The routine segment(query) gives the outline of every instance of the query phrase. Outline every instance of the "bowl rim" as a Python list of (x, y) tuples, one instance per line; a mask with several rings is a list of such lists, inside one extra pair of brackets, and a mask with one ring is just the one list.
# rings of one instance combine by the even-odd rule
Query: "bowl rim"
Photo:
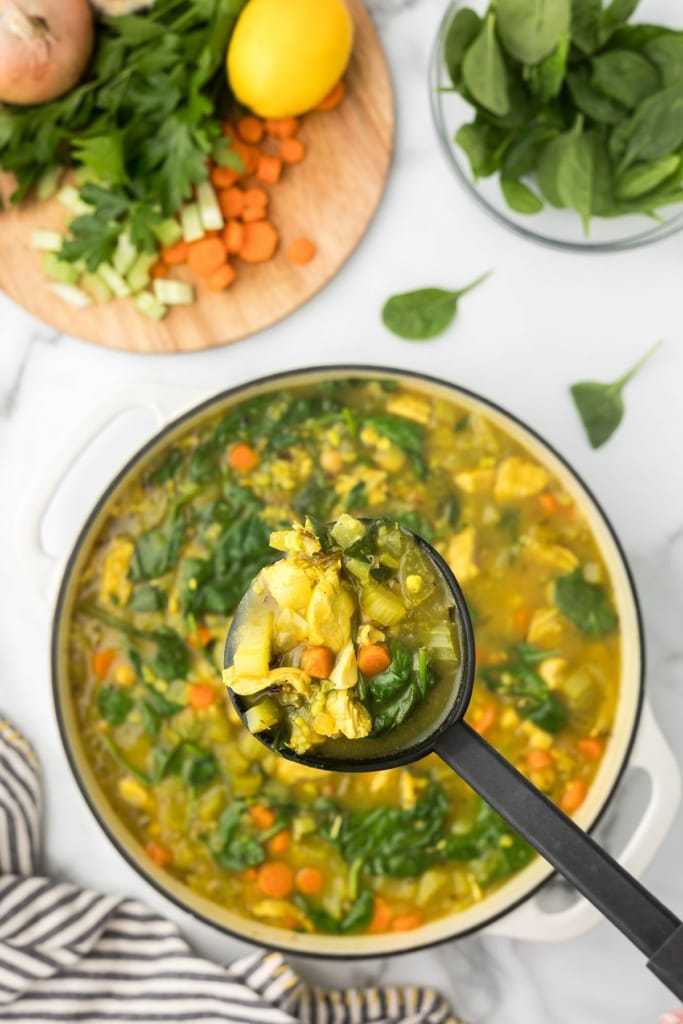
[(683, 230), (683, 208), (679, 213), (663, 223), (656, 223), (650, 229), (624, 239), (601, 242), (568, 241), (542, 233), (515, 221), (490, 203), (482, 194), (468, 175), (456, 154), (456, 147), (449, 142), (453, 130), (446, 125), (440, 98), (441, 79), (444, 63), (442, 58), (444, 38), (454, 12), (464, 6), (463, 0), (449, 0), (445, 12), (440, 19), (436, 37), (431, 49), (428, 74), (429, 99), (432, 118), (440, 146), (456, 176), (467, 194), (477, 202), (493, 220), (525, 239), (559, 251), (586, 254), (600, 254), (624, 252), (646, 246), (671, 237)]
[[(593, 818), (584, 828), (590, 834), (605, 814), (626, 771), (639, 729), (645, 696), (646, 658), (643, 618), (633, 573), (619, 538), (609, 518), (591, 490), (564, 456), (523, 420), (496, 402), (466, 387), (420, 371), (368, 364), (331, 364), (299, 367), (251, 379), (200, 400), (167, 421), (131, 455), (109, 482), (87, 515), (64, 563), (51, 619), (50, 665), (53, 706), (63, 749), (80, 793), (104, 834), (131, 868), (160, 895), (184, 912), (224, 935), (271, 950), (323, 960), (367, 960), (400, 955), (436, 947), (480, 932), (513, 912), (537, 894), (556, 874), (549, 866), (545, 876), (479, 922), (450, 934), (409, 942), (408, 937), (414, 933), (403, 933), (401, 947), (374, 951), (335, 951), (295, 948), (293, 944), (279, 943), (276, 938), (257, 938), (217, 920), (184, 900), (162, 881), (111, 828), (99, 807), (97, 797), (82, 775), (62, 701), (60, 669), (62, 631), (70, 619), (63, 616), (73, 585), (73, 572), (91, 531), (116, 490), (147, 455), (151, 453), (167, 435), (219, 405), (253, 389), (267, 389), (292, 379), (323, 379), (329, 374), (337, 375), (408, 379), (460, 395), (493, 411), (519, 428), (554, 457), (585, 493), (600, 518), (619, 560), (632, 604), (636, 630), (635, 643), (640, 656), (632, 722), (619, 763)], [(268, 932), (278, 931), (265, 926)], [(504, 889), (504, 884), (492, 896)]]

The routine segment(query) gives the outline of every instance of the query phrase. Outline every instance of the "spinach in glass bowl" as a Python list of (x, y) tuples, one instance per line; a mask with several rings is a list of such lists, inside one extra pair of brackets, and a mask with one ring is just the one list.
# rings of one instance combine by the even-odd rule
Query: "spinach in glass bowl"
[(614, 0), (602, 7), (600, 0), (453, 0), (442, 22), (431, 62), (432, 108), (439, 135), (456, 173), (470, 191), (497, 219), (529, 238), (563, 248), (582, 250), (616, 250), (649, 243), (683, 228), (683, 7), (671, 0)]

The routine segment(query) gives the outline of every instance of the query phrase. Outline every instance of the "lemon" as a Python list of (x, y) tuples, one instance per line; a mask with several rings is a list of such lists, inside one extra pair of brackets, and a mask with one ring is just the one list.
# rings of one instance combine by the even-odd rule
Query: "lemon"
[(353, 21), (343, 0), (249, 0), (235, 27), (228, 53), (227, 64), (230, 85), (236, 98), (260, 116), (266, 118), (280, 118), (300, 115), (318, 105), (343, 75), (349, 60), (353, 42)]

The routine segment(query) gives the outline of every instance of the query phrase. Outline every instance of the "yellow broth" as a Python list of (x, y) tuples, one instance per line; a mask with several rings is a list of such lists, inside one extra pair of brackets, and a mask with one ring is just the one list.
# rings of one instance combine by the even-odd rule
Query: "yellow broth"
[(276, 555), (267, 547), (270, 532), (309, 512), (326, 522), (344, 512), (369, 517), (389, 515), (431, 541), (455, 571), (473, 614), (478, 656), (477, 680), (467, 720), (541, 789), (571, 814), (585, 799), (610, 735), (618, 693), (620, 648), (611, 581), (584, 515), (553, 474), (483, 415), (384, 381), (352, 380), (278, 391), (214, 415), (172, 444), (114, 502), (83, 573), (70, 635), (70, 676), (86, 750), (98, 778), (116, 811), (156, 864), (216, 903), (281, 928), (342, 934), (408, 930), (478, 902), (531, 861), (533, 852), (434, 756), (409, 767), (359, 775), (321, 772), (282, 760), (246, 732), (228, 702), (221, 680), (223, 643), (230, 616), (253, 576)]

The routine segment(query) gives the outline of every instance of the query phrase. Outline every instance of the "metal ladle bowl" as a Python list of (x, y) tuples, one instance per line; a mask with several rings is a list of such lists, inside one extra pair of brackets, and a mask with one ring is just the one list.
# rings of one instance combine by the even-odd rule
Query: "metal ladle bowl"
[[(257, 739), (278, 755), (307, 766), (330, 771), (353, 772), (378, 771), (412, 763), (435, 752), (517, 832), (610, 921), (647, 957), (647, 966), (679, 999), (683, 1000), (683, 923), (626, 870), (463, 720), (471, 697), (475, 672), (475, 645), (471, 617), (461, 588), (446, 562), (428, 542), (413, 532), (413, 538), (443, 578), (453, 598), (452, 616), (459, 635), (461, 658), (460, 671), (453, 687), (451, 704), (430, 733), (402, 750), (369, 758), (339, 759), (312, 753), (297, 754), (289, 748), (275, 749), (268, 741), (268, 734), (255, 734)], [(226, 640), (223, 667), (232, 667), (239, 629), (248, 613), (252, 598), (251, 586), (239, 604)], [(246, 705), (231, 689), (231, 700), (245, 725)]]

